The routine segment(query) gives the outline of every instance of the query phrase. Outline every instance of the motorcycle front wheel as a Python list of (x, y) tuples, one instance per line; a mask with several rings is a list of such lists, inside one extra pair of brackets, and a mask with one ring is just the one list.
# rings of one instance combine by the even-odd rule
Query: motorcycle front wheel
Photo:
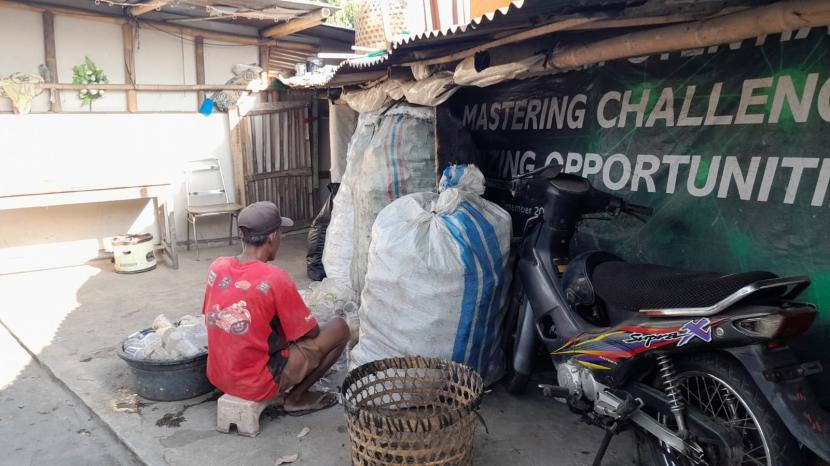
[[(693, 406), (719, 424), (735, 432), (741, 437), (743, 445), (743, 456), (737, 464), (761, 466), (786, 466), (803, 464), (803, 457), (796, 441), (745, 370), (739, 363), (725, 355), (708, 353), (675, 358), (678, 384), (687, 406)], [(642, 465), (651, 464), (686, 466), (694, 464), (691, 460), (676, 454), (647, 433), (638, 431), (638, 448)], [(718, 457), (717, 452), (706, 451), (705, 464), (716, 465), (725, 464), (724, 459)], [(660, 419), (669, 425), (674, 423), (670, 420)], [(662, 388), (660, 381), (654, 385)]]

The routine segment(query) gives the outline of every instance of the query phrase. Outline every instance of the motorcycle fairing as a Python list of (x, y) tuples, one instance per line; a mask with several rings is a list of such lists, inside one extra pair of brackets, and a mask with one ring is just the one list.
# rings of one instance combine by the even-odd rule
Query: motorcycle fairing
[(597, 334), (593, 333), (584, 333), (568, 341), (561, 347), (551, 352), (556, 356), (572, 357), (583, 366), (596, 371), (616, 371), (621, 363), (635, 357), (654, 350), (670, 351), (682, 348), (693, 349), (710, 343), (716, 338), (714, 330), (726, 320), (725, 317), (714, 318), (661, 320), (656, 322), (647, 322), (648, 319), (636, 319)]

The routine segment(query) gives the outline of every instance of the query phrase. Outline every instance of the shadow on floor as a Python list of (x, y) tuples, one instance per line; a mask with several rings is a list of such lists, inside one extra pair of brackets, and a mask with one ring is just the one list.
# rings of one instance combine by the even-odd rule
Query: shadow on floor
[[(181, 402), (162, 403), (142, 400), (133, 393), (134, 380), (126, 365), (114, 353), (125, 336), (148, 325), (162, 312), (172, 319), (186, 314), (200, 314), (207, 268), (214, 257), (237, 254), (240, 246), (201, 249), (202, 261), (196, 261), (193, 252), (181, 254), (179, 271), (161, 265), (154, 271), (132, 275), (115, 274), (107, 261), (84, 266), (0, 276), (0, 291), (13, 304), (0, 309), (0, 319), (52, 372), (116, 433), (117, 437), (147, 464), (224, 464), (273, 465), (277, 457), (299, 453), (298, 465), (349, 465), (349, 448), (342, 409), (338, 407), (303, 418), (267, 416), (262, 419), (262, 432), (256, 439), (224, 434), (215, 431), (215, 394)], [(585, 425), (562, 404), (543, 399), (536, 393), (518, 399), (498, 389), (486, 397), (481, 411), (490, 429), (489, 435), (478, 429), (476, 440), (476, 465), (576, 465), (589, 464), (602, 436), (601, 430)], [(112, 443), (97, 432), (70, 434), (75, 425), (68, 421), (47, 427), (38, 419), (6, 426), (7, 413), (23, 393), (34, 393), (23, 373), (10, 386), (0, 392), (0, 400), (11, 399), (0, 411), (0, 429), (22, 430), (26, 437), (39, 438), (53, 436), (89, 442), (75, 451), (90, 464), (110, 463), (104, 458), (83, 455), (110, 454), (118, 461), (127, 461), (93, 442)], [(305, 274), (305, 236), (286, 236), (276, 262), (296, 280), (301, 289), (310, 283)], [(604, 465), (633, 465), (632, 439), (622, 436), (613, 442)], [(56, 405), (42, 400), (57, 397), (44, 392), (31, 401), (34, 412), (49, 411)], [(0, 445), (6, 451), (14, 449), (15, 437), (0, 436)], [(301, 440), (295, 437), (306, 426), (312, 431)]]

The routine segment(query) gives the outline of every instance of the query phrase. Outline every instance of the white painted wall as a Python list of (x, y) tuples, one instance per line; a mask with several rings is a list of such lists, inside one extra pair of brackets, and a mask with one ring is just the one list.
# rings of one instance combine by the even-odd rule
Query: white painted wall
[[(136, 82), (142, 84), (196, 84), (195, 61), (195, 47), (192, 38), (187, 37), (181, 38), (156, 30), (141, 28), (138, 33), (134, 50), (136, 70)], [(197, 92), (139, 92), (136, 97), (139, 111), (170, 111), (193, 112), (197, 105)], [(225, 80), (230, 79), (230, 71), (226, 68)], [(212, 84), (217, 82), (207, 81)]]
[[(4, 142), (0, 156), (0, 195), (20, 193), (68, 190), (75, 188), (99, 188), (168, 182), (173, 184), (178, 240), (184, 240), (187, 226), (183, 211), (186, 202), (183, 169), (186, 161), (208, 157), (218, 157), (223, 168), (227, 188), (233, 201), (234, 188), (227, 133), (227, 114), (218, 113), (206, 118), (200, 114), (147, 113), (139, 114), (86, 113), (82, 114), (62, 114), (0, 115), (0, 141)], [(7, 210), (0, 211), (0, 258), (3, 250), (52, 243), (64, 243), (83, 248), (85, 255), (92, 257), (108, 246), (108, 240), (116, 234), (148, 232), (157, 234), (150, 202), (143, 201), (124, 201), (110, 203)], [(227, 237), (229, 227), (225, 218), (200, 221), (200, 239)]]
[[(84, 186), (102, 187), (170, 181), (174, 184), (177, 228), (180, 242), (185, 238), (183, 167), (185, 161), (212, 156), (220, 157), (230, 193), (234, 192), (228, 137), (227, 115), (219, 112), (207, 118), (198, 113), (196, 92), (137, 93), (139, 113), (127, 114), (125, 92), (110, 92), (93, 104), (92, 111), (81, 107), (75, 92), (61, 92), (63, 114), (50, 113), (47, 93), (37, 96), (30, 115), (13, 115), (9, 99), (0, 96), (0, 195), (41, 190), (51, 191)], [(93, 257), (117, 234), (149, 231), (156, 234), (150, 204), (139, 200), (110, 203), (0, 211), (0, 260), (23, 260), (25, 256), (44, 255), (45, 248), (61, 249), (77, 260)], [(125, 81), (121, 26), (61, 16), (55, 16), (56, 54), (59, 82), (72, 82), (72, 68), (88, 56), (107, 73), (111, 84)], [(148, 84), (192, 84), (196, 82), (193, 38), (179, 38), (163, 32), (141, 28), (135, 46), (136, 82)], [(42, 14), (0, 7), (0, 76), (19, 71), (38, 74), (38, 65), (44, 62)], [(206, 84), (224, 83), (233, 76), (231, 70), (233, 64), (258, 62), (258, 49), (254, 46), (240, 46), (206, 41), (205, 52)], [(206, 219), (199, 232), (202, 239), (225, 237), (229, 233), (224, 219)]]
[[(57, 15), (54, 22), (56, 46), (56, 59), (58, 66), (58, 81), (71, 84), (73, 74), (72, 67), (82, 63), (87, 56), (100, 68), (104, 70), (111, 83), (125, 83), (124, 61), (121, 26), (116, 25)], [(93, 103), (92, 108), (96, 111), (126, 111), (126, 97), (124, 91), (110, 91)], [(89, 111), (89, 106), (82, 106), (76, 92), (60, 92), (62, 108), (65, 112)], [(42, 44), (44, 40), (40, 39), (35, 43)]]
[[(42, 17), (40, 14), (28, 11), (0, 8), (0, 76), (6, 76), (14, 72), (25, 72), (38, 75), (38, 65), (44, 62), (43, 27)], [(49, 107), (47, 94), (43, 93), (35, 98), (32, 107), (32, 111), (47, 111)], [(11, 112), (12, 108), (10, 100), (0, 96), (0, 112)]]

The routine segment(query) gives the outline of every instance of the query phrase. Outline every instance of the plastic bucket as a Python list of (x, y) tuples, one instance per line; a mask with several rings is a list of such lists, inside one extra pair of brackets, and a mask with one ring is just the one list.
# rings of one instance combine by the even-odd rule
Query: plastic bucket
[[(176, 401), (195, 397), (209, 392), (215, 388), (207, 378), (206, 370), (207, 362), (207, 353), (184, 359), (168, 361), (136, 360), (123, 352), (123, 343), (118, 350), (118, 356), (127, 363), (135, 375), (137, 383), (135, 389), (138, 395), (149, 400), (162, 401)], [(142, 332), (151, 330), (147, 329)]]

